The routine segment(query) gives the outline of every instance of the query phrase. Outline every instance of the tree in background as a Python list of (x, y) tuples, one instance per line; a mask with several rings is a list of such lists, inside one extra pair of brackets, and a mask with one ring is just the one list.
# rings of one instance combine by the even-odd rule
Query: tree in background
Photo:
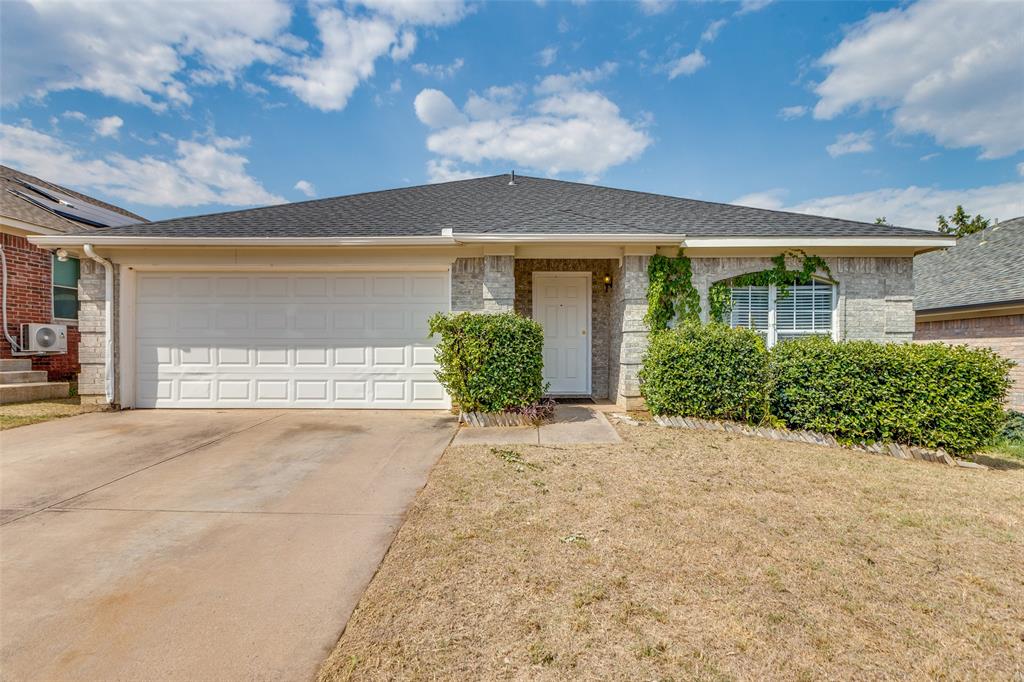
[(939, 215), (937, 221), (939, 232), (952, 235), (958, 238), (981, 231), (989, 226), (990, 220), (985, 218), (980, 214), (973, 215), (973, 217), (966, 213), (962, 205), (958, 205), (955, 211), (948, 220), (944, 215)]
[(882, 225), (891, 226), (886, 217), (882, 216), (883, 217), (876, 217), (874, 223), (876, 225)]

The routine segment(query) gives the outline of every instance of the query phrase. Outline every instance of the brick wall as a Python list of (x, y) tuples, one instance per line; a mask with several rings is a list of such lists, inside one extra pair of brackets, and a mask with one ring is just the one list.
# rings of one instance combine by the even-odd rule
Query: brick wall
[[(914, 331), (912, 258), (874, 257), (827, 257), (832, 276), (838, 283), (837, 323), (840, 339), (863, 339), (884, 342), (908, 342), (913, 339)], [(773, 268), (770, 258), (750, 257), (732, 257), (728, 258), (692, 258), (693, 282), (701, 297), (701, 310), (706, 318), (708, 308), (708, 290), (713, 283), (742, 274)], [(791, 260), (789, 267), (798, 269), (799, 263)]]
[(600, 400), (609, 396), (609, 373), (611, 292), (606, 289), (603, 278), (607, 275), (613, 276), (617, 266), (616, 261), (603, 259), (520, 259), (515, 261), (515, 311), (526, 317), (533, 317), (533, 272), (591, 272), (591, 304), (592, 315), (591, 326), (591, 359), (592, 397)]
[[(25, 237), (0, 232), (8, 269), (7, 311), (8, 331), (16, 340), (20, 339), (20, 325), (24, 323), (54, 323), (52, 315), (52, 293), (51, 254), (30, 244)], [(63, 354), (40, 356), (32, 356), (33, 370), (47, 370), (50, 381), (73, 380), (79, 368), (78, 352), (79, 332), (77, 326), (68, 325), (68, 352)], [(0, 358), (12, 358), (12, 350), (5, 336), (0, 333)]]
[(1008, 404), (1012, 409), (1024, 411), (1024, 315), (1006, 315), (978, 318), (935, 321), (918, 321), (916, 325), (915, 342), (941, 341), (952, 344), (963, 344), (976, 347), (988, 347), (1018, 364), (1010, 371), (1013, 384), (1008, 397)]

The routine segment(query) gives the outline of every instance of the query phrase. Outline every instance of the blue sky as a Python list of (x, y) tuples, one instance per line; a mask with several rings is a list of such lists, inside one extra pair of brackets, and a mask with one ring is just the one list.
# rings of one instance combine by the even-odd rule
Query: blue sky
[(5, 0), (2, 10), (2, 162), (123, 206), (153, 219), (506, 172), (533, 174), (697, 198), (871, 220), (877, 216), (916, 227), (934, 227), (934, 217), (962, 202), (969, 211), (1005, 219), (1024, 213), (1024, 2), (670, 2), (407, 2), (388, 0), (337, 3), (237, 2), (68, 2)]

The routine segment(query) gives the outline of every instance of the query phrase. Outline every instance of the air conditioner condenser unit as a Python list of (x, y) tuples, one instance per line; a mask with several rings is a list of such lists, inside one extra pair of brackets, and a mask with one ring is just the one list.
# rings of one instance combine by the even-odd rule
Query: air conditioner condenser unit
[(48, 353), (67, 353), (67, 326), (54, 324), (21, 324), (21, 343), (23, 352)]

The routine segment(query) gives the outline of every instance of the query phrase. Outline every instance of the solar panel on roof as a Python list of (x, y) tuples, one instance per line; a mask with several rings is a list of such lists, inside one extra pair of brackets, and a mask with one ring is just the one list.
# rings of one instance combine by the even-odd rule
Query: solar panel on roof
[(16, 190), (9, 191), (34, 204), (70, 220), (98, 227), (120, 226), (134, 224), (138, 220), (95, 205), (76, 197), (31, 183), (22, 181), (21, 184), (40, 196), (33, 196), (24, 191)]

